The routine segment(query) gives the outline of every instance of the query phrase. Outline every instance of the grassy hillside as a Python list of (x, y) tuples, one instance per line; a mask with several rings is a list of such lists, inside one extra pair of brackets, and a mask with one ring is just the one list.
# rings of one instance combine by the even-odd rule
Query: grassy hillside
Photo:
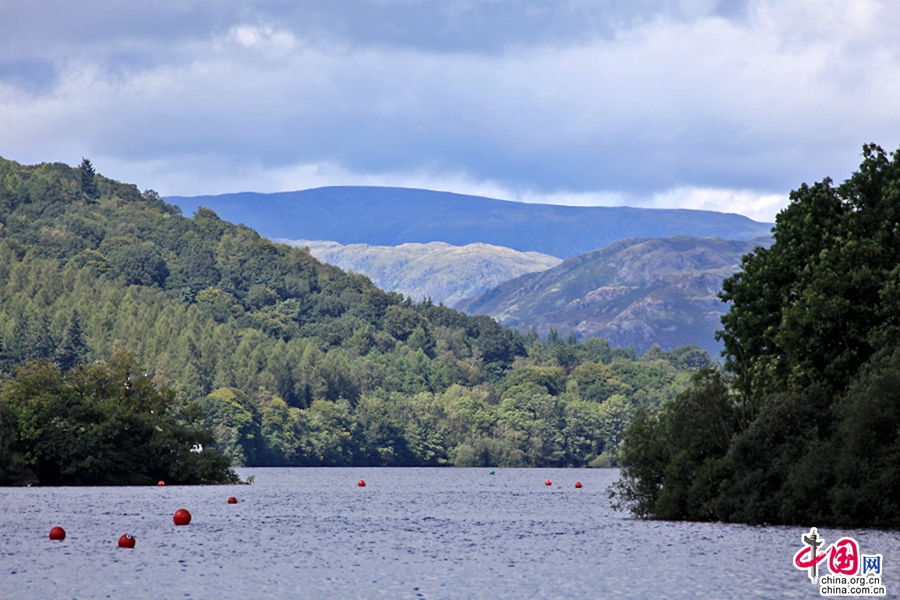
[(243, 193), (167, 199), (189, 213), (202, 206), (212, 209), (226, 219), (248, 225), (269, 238), (320, 240), (332, 240), (342, 244), (366, 244), (384, 246), (439, 241), (458, 246), (481, 242), (524, 252), (533, 251), (562, 258), (580, 255), (625, 238), (664, 238), (682, 234), (703, 237), (743, 240), (770, 234), (771, 224), (759, 223), (740, 215), (694, 210), (670, 210), (621, 207), (580, 207), (530, 204), (418, 189), (367, 187), (328, 187), (301, 191), (270, 194)]
[(380, 288), (409, 296), (418, 301), (429, 298), (434, 302), (452, 306), (463, 299), (473, 297), (503, 282), (527, 273), (545, 270), (559, 264), (561, 259), (535, 252), (520, 252), (506, 248), (484, 244), (471, 244), (460, 247), (438, 242), (426, 244), (404, 244), (397, 246), (372, 246), (365, 244), (342, 245), (335, 242), (295, 240), (278, 240), (296, 247), (307, 247), (317, 259), (345, 270), (366, 275)]
[(639, 353), (656, 344), (667, 350), (685, 344), (696, 345), (717, 356), (720, 348), (713, 335), (728, 307), (716, 298), (724, 279), (739, 270), (741, 257), (758, 245), (768, 243), (766, 238), (746, 242), (680, 236), (666, 239), (627, 239), (566, 261), (547, 271), (526, 275), (504, 283), (478, 297), (461, 302), (455, 307), (471, 314), (487, 314), (510, 326), (525, 329), (533, 327), (544, 336), (553, 328), (564, 335), (573, 330), (579, 337), (603, 337), (615, 346), (634, 346)]
[[(0, 160), (0, 483), (23, 483), (46, 472), (49, 481), (100, 482), (110, 475), (100, 457), (124, 470), (147, 452), (133, 443), (135, 461), (112, 459), (133, 426), (150, 435), (145, 441), (154, 452), (203, 438), (199, 429), (208, 429), (236, 465), (437, 465), (578, 466), (609, 463), (619, 435), (637, 407), (658, 405), (686, 388), (691, 373), (710, 362), (696, 347), (649, 353), (640, 360), (597, 339), (581, 344), (552, 337), (545, 342), (504, 328), (487, 316), (472, 317), (430, 302), (417, 303), (375, 287), (368, 278), (321, 263), (304, 250), (270, 242), (248, 227), (231, 225), (206, 208), (187, 218), (153, 193), (62, 164), (23, 165)], [(187, 450), (186, 458), (170, 467), (184, 470), (194, 455)], [(192, 467), (201, 476), (214, 461)], [(119, 481), (153, 478), (149, 471)]]

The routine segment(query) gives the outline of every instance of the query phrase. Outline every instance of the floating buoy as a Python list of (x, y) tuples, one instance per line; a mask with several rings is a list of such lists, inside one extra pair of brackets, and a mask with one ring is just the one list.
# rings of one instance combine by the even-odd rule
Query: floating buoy
[(575, 488), (579, 489), (582, 488), (582, 483), (579, 481), (578, 480), (575, 484)]
[(183, 508), (176, 511), (173, 516), (173, 521), (176, 526), (187, 525), (191, 522), (191, 515), (189, 511)]
[(135, 548), (135, 538), (129, 534), (123, 534), (118, 540), (118, 546), (121, 548)]
[(56, 526), (51, 529), (49, 533), (49, 538), (52, 540), (56, 540), (60, 541), (65, 539), (66, 535), (65, 531), (62, 527)]
[(229, 497), (227, 501), (228, 504), (237, 504), (238, 500), (234, 497)]
[(357, 485), (359, 486), (357, 487), (364, 487), (366, 486), (366, 482), (364, 480), (360, 480)]
[(160, 480), (157, 485), (159, 487), (161, 487), (165, 486), (165, 482), (161, 480)]
[(545, 486), (551, 486), (552, 484), (551, 479), (550, 481), (549, 479), (545, 481)]

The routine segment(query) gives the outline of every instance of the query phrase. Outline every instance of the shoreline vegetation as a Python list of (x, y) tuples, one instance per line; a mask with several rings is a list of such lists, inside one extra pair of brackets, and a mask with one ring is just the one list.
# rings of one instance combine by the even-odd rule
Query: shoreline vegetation
[(663, 406), (688, 387), (696, 371), (714, 364), (702, 349), (687, 346), (665, 351), (655, 347), (639, 358), (631, 349), (611, 348), (605, 340), (513, 332), (486, 316), (472, 317), (427, 300), (419, 302), (377, 289), (369, 279), (321, 263), (304, 250), (273, 243), (244, 226), (227, 223), (203, 207), (188, 219), (153, 192), (102, 177), (86, 159), (77, 169), (60, 163), (29, 166), (0, 160), (0, 485), (183, 482), (231, 481), (234, 466), (611, 466), (624, 428), (638, 408)]
[(837, 187), (827, 178), (811, 186), (805, 184), (791, 193), (789, 206), (776, 217), (773, 246), (746, 255), (740, 272), (725, 280), (721, 298), (732, 303), (719, 335), (725, 346), (725, 371), (707, 370), (696, 374), (691, 388), (657, 410), (638, 409), (626, 431), (618, 455), (623, 467), (621, 480), (610, 489), (615, 506), (640, 518), (768, 524), (900, 528), (900, 150), (889, 155), (876, 145), (866, 145), (859, 170)]
[(215, 441), (208, 431), (190, 426), (203, 416), (190, 404), (176, 411), (175, 390), (155, 386), (132, 355), (123, 351), (112, 357), (107, 364), (96, 363), (76, 366), (64, 374), (50, 361), (31, 361), (17, 369), (15, 375), (4, 387), (0, 403), (3, 438), (0, 443), (0, 482), (23, 485), (155, 485), (161, 480), (171, 484), (233, 484), (242, 482), (231, 467), (229, 458), (219, 451), (211, 449)]

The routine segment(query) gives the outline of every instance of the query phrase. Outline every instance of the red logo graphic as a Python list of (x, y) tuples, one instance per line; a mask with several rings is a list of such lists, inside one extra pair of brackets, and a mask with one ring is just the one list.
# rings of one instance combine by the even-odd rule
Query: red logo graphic
[(829, 559), (829, 568), (833, 574), (853, 575), (857, 574), (859, 565), (859, 557), (858, 546), (855, 540), (851, 538), (841, 538), (831, 546), (831, 555)]
[(799, 569), (808, 569), (810, 579), (815, 583), (818, 577), (817, 566), (827, 558), (830, 571), (834, 574), (847, 575), (856, 575), (859, 569), (859, 548), (857, 543), (853, 538), (845, 537), (838, 540), (819, 553), (817, 548), (825, 542), (819, 537), (816, 528), (811, 528), (810, 533), (801, 537), (804, 546), (794, 556), (794, 565)]

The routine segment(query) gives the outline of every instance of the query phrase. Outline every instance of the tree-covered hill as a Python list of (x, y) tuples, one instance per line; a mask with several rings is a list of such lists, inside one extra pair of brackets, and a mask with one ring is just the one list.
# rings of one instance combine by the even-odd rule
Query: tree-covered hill
[(727, 374), (700, 374), (691, 389), (657, 412), (640, 411), (628, 430), (621, 455), (626, 467), (616, 491), (620, 505), (643, 517), (759, 523), (900, 527), (900, 149), (891, 156), (875, 145), (865, 146), (861, 168), (837, 187), (827, 178), (811, 186), (804, 184), (791, 194), (791, 204), (777, 216), (773, 245), (744, 257), (741, 270), (724, 282), (722, 298), (733, 304), (722, 320)]
[(355, 186), (339, 186), (268, 194), (246, 192), (214, 196), (174, 197), (166, 199), (189, 212), (200, 206), (211, 208), (226, 219), (246, 224), (270, 238), (318, 240), (331, 240), (344, 244), (366, 244), (383, 246), (440, 241), (457, 246), (480, 243), (506, 247), (522, 252), (534, 251), (562, 258), (577, 256), (626, 238), (664, 238), (679, 235), (745, 240), (770, 234), (771, 224), (756, 222), (742, 215), (683, 209), (651, 209), (627, 207), (588, 207), (533, 204), (421, 189)]
[[(430, 302), (415, 302), (377, 288), (367, 279), (321, 263), (304, 250), (272, 243), (247, 227), (231, 225), (203, 207), (190, 219), (153, 193), (94, 174), (88, 162), (79, 169), (60, 164), (26, 166), (0, 159), (0, 372), (7, 383), (3, 410), (18, 410), (12, 390), (36, 368), (32, 360), (50, 361), (64, 379), (80, 372), (80, 365), (102, 363), (126, 351), (141, 359), (147, 378), (177, 393), (167, 411), (192, 427), (205, 426), (237, 464), (304, 465), (419, 465), (434, 464), (583, 465), (606, 460), (630, 414), (641, 405), (657, 405), (684, 388), (691, 372), (710, 362), (697, 348), (650, 353), (638, 362), (629, 351), (613, 350), (602, 340), (581, 344), (552, 335), (546, 341), (510, 331), (486, 316), (472, 317)], [(1, 449), (13, 438), (23, 441), (23, 419), (0, 419)], [(53, 422), (52, 410), (40, 413)]]

